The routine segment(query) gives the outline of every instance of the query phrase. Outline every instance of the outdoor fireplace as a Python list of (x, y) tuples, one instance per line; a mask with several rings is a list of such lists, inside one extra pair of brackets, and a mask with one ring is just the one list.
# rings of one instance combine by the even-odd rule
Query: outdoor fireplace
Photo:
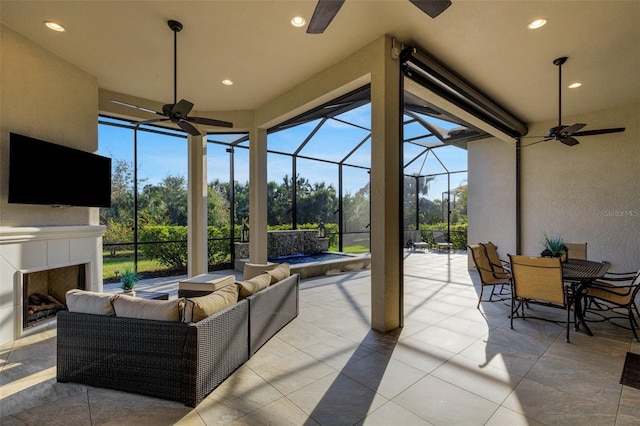
[[(75, 288), (101, 292), (103, 288), (102, 281), (102, 236), (106, 227), (99, 225), (71, 225), (66, 226), (16, 227), (0, 226), (0, 345), (55, 325), (55, 310), (63, 309), (58, 305), (64, 305), (66, 291)], [(29, 298), (33, 303), (29, 307)]]
[(86, 272), (87, 264), (76, 265), (23, 274), (22, 283), (23, 328), (31, 327), (54, 317), (58, 311), (66, 309), (66, 291), (73, 289), (86, 289)]

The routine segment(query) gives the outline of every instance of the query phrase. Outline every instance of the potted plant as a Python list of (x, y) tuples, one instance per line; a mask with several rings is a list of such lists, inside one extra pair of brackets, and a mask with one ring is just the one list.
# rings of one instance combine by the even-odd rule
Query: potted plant
[(568, 250), (565, 244), (564, 240), (562, 236), (550, 237), (544, 232), (544, 239), (543, 243), (545, 250), (541, 254), (542, 257), (559, 257), (564, 263), (567, 259), (568, 255)]
[(121, 275), (120, 274), (122, 285), (121, 283), (121, 287), (125, 293), (135, 297), (135, 288), (138, 278), (139, 278), (137, 272), (131, 266), (127, 265)]

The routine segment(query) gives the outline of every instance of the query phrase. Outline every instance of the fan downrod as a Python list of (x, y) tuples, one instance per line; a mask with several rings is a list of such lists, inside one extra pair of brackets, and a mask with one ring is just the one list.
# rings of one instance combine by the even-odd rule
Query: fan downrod
[(561, 66), (561, 65), (565, 64), (568, 59), (568, 57), (560, 57), (554, 60), (553, 59), (553, 64), (557, 66)]
[(176, 33), (181, 31), (183, 29), (183, 25), (179, 22), (174, 20), (169, 20), (168, 23), (169, 28)]

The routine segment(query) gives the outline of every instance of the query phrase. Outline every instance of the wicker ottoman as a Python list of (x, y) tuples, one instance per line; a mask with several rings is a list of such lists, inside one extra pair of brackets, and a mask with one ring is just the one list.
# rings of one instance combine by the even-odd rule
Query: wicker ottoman
[(214, 291), (235, 283), (236, 276), (232, 275), (208, 274), (201, 274), (185, 280), (179, 281), (178, 293), (178, 297), (197, 297), (207, 295)]

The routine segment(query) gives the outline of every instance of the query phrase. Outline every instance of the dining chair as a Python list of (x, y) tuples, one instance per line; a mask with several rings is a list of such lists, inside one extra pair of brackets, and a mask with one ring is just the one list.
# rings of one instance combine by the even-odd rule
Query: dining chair
[(506, 285), (511, 287), (511, 275), (507, 270), (499, 271), (493, 269), (485, 248), (482, 244), (477, 244), (473, 245), (467, 245), (468, 249), (471, 251), (475, 266), (481, 281), (481, 287), (477, 307), (478, 309), (482, 299), (484, 287), (491, 287), (491, 292), (488, 301), (492, 301), (496, 285), (497, 286), (502, 286)]
[(596, 309), (591, 308), (593, 302), (598, 301), (613, 305), (620, 308), (627, 309), (627, 315), (629, 322), (635, 341), (639, 341), (637, 330), (638, 328), (638, 323), (633, 311), (635, 310), (637, 317), (640, 317), (640, 313), (635, 302), (636, 295), (640, 289), (640, 270), (636, 273), (608, 273), (600, 280), (594, 281), (586, 290), (584, 297), (589, 301), (585, 303), (585, 312), (591, 310), (600, 310), (607, 309), (598, 304)]
[(587, 260), (587, 243), (564, 243), (568, 250), (568, 258), (574, 259)]
[[(513, 328), (513, 317), (539, 319), (552, 321), (544, 318), (525, 315), (525, 305), (534, 304), (566, 310), (566, 334), (565, 341), (569, 343), (570, 313), (573, 297), (569, 287), (564, 285), (561, 262), (560, 258), (546, 257), (533, 257), (509, 254), (512, 278), (510, 328)], [(518, 316), (518, 310), (521, 310), (522, 314)]]
[(502, 273), (510, 273), (509, 268), (510, 266), (508, 261), (501, 259), (498, 253), (498, 247), (491, 242), (487, 243), (480, 243), (484, 248), (492, 268), (494, 271)]

